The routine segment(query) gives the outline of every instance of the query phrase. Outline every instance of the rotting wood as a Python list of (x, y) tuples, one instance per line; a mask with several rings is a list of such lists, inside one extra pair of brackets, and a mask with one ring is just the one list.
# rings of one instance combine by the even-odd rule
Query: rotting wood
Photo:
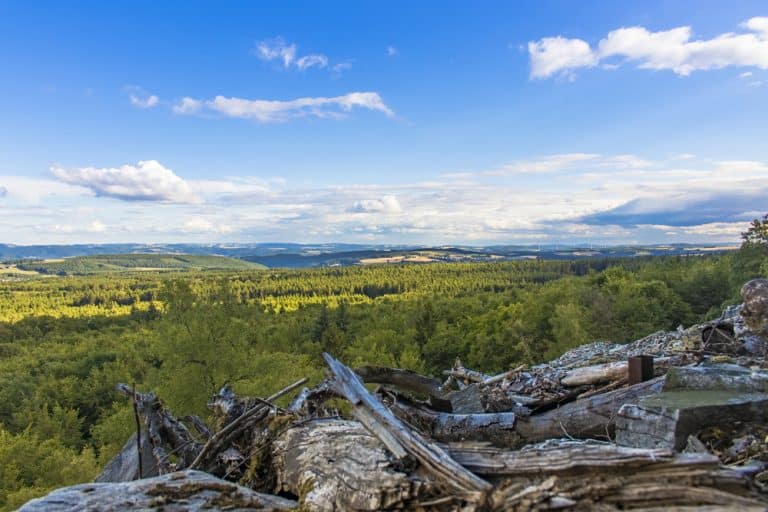
[(386, 384), (392, 385), (404, 390), (427, 396), (433, 395), (438, 396), (442, 395), (441, 384), (437, 379), (424, 376), (410, 370), (376, 366), (362, 366), (353, 370), (365, 383)]
[(271, 447), (272, 455), (272, 465), (276, 474), (275, 492), (294, 494), (299, 497), (300, 504), (310, 510), (361, 510), (370, 511), (386, 509), (403, 508), (420, 496), (429, 496), (427, 483), (400, 470), (382, 443), (357, 421), (334, 419), (318, 419), (289, 428), (276, 438)]
[(477, 502), (482, 503), (492, 485), (468, 471), (456, 462), (441, 448), (435, 444), (427, 442), (419, 435), (411, 431), (372, 395), (365, 388), (359, 378), (352, 371), (329, 354), (322, 354), (334, 377), (332, 381), (333, 388), (348, 400), (352, 406), (352, 414), (373, 434), (380, 439), (395, 457), (401, 459), (409, 455), (418, 461), (429, 473)]
[[(154, 393), (136, 393), (130, 386), (121, 383), (117, 385), (117, 391), (132, 399), (135, 393), (139, 413), (144, 419), (156, 466), (160, 475), (170, 472), (173, 469), (169, 459), (172, 452), (179, 458), (181, 467), (187, 467), (194, 460), (200, 449), (200, 445), (192, 436), (185, 425), (168, 412)], [(170, 451), (166, 448), (170, 446)]]
[(308, 379), (303, 378), (282, 389), (244, 412), (219, 431), (212, 435), (199, 451), (194, 459), (187, 467), (194, 470), (204, 464), (211, 452), (215, 452), (218, 447), (227, 443), (227, 441), (235, 437), (241, 431), (240, 427), (247, 423), (246, 422), (255, 418), (260, 413), (267, 411), (270, 406), (268, 403), (273, 401), (305, 384)]
[(120, 483), (87, 483), (56, 490), (46, 496), (29, 502), (20, 508), (20, 512), (48, 512), (52, 511), (69, 512), (126, 512), (140, 510), (161, 510), (165, 512), (179, 512), (195, 510), (294, 510), (298, 504), (294, 501), (258, 492), (200, 471), (188, 470), (171, 473), (152, 478)]
[(521, 438), (515, 429), (516, 416), (514, 412), (498, 413), (458, 414), (434, 412), (424, 407), (396, 399), (388, 403), (390, 410), (399, 418), (408, 424), (417, 426), (431, 438), (440, 442), (479, 441), (488, 442), (497, 446), (512, 446), (520, 444)]
[(539, 414), (534, 414), (526, 418), (520, 418), (516, 425), (516, 429), (527, 443), (539, 442), (546, 439), (563, 437), (586, 438), (608, 438), (615, 427), (615, 419), (619, 409), (623, 404), (633, 402), (643, 397), (656, 394), (661, 391), (664, 381), (663, 376), (639, 384), (568, 403), (558, 408)]

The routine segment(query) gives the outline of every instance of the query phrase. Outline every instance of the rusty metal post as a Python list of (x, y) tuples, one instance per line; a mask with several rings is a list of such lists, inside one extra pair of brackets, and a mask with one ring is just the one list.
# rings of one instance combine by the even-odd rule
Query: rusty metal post
[(641, 355), (628, 358), (628, 381), (629, 385), (632, 385), (652, 379), (654, 376), (654, 362), (652, 356), (644, 355)]

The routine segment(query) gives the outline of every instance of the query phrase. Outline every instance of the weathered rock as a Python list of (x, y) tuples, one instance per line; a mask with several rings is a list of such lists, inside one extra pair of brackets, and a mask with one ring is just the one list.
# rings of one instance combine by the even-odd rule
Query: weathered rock
[(764, 336), (768, 336), (768, 279), (753, 279), (745, 284), (741, 289), (741, 293), (744, 304), (741, 314), (749, 328), (757, 334)]
[(259, 493), (200, 471), (188, 470), (167, 474), (152, 478), (120, 483), (89, 483), (59, 489), (46, 496), (29, 502), (20, 508), (20, 512), (99, 512), (107, 510), (113, 512), (145, 510), (162, 510), (166, 512), (177, 512), (193, 510), (288, 510), (296, 507), (298, 503), (280, 497)]

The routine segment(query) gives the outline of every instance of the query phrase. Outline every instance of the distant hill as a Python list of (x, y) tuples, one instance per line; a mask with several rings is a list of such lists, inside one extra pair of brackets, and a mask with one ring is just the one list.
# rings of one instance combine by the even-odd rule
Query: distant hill
[[(0, 244), (0, 261), (26, 268), (41, 264), (26, 261), (30, 259), (46, 261), (41, 268), (81, 273), (73, 267), (86, 268), (85, 272), (103, 272), (115, 265), (120, 269), (141, 267), (158, 268), (216, 268), (237, 269), (246, 268), (230, 258), (276, 268), (296, 268), (380, 264), (447, 262), (473, 262), (528, 259), (557, 260), (574, 260), (588, 258), (606, 258), (675, 255), (686, 256), (699, 255), (736, 249), (738, 245), (677, 244), (661, 245), (592, 246), (540, 245), (452, 246), (372, 245), (337, 243), (311, 244), (283, 243), (217, 243), (213, 244), (100, 244), (23, 246)], [(62, 267), (52, 267), (50, 260), (67, 259)], [(100, 261), (104, 266), (99, 266), (97, 260), (103, 260), (109, 256), (111, 261)], [(204, 260), (207, 256), (222, 260)], [(83, 257), (98, 259), (81, 261)], [(157, 259), (142, 260), (141, 256)], [(134, 264), (133, 260), (144, 262)]]
[(107, 255), (84, 256), (23, 262), (16, 265), (18, 269), (52, 275), (78, 275), (115, 272), (138, 271), (189, 270), (196, 269), (219, 270), (250, 270), (265, 269), (261, 264), (220, 256), (175, 254), (111, 254)]

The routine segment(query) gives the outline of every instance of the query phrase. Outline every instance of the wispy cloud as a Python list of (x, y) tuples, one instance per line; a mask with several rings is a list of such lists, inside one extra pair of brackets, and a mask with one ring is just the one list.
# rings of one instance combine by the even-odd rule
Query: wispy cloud
[(531, 78), (540, 79), (559, 74), (572, 77), (573, 70), (592, 67), (600, 63), (612, 67), (627, 63), (634, 63), (638, 68), (654, 70), (670, 70), (679, 75), (686, 76), (693, 72), (731, 67), (753, 67), (768, 70), (768, 17), (753, 17), (740, 25), (742, 33), (725, 33), (709, 39), (692, 40), (693, 33), (690, 26), (682, 26), (663, 31), (654, 32), (640, 26), (619, 28), (608, 33), (593, 49), (588, 42), (581, 39), (557, 36), (529, 42), (528, 47), (531, 65)]
[(301, 117), (338, 118), (355, 108), (361, 108), (381, 112), (390, 117), (394, 117), (394, 113), (384, 102), (377, 92), (352, 92), (341, 96), (331, 97), (307, 97), (284, 101), (278, 100), (247, 99), (243, 98), (218, 96), (210, 100), (203, 101), (190, 98), (185, 98), (174, 107), (174, 112), (181, 114), (191, 114), (199, 112), (203, 107), (209, 111), (228, 117), (250, 119), (263, 123), (286, 121), (292, 118)]
[[(292, 43), (290, 44), (280, 37), (258, 41), (251, 52), (260, 59), (268, 62), (273, 61), (279, 61), (284, 69), (294, 68), (303, 71), (313, 67), (320, 69), (324, 69), (329, 67), (329, 59), (326, 55), (318, 53), (298, 56), (297, 45)], [(335, 73), (351, 67), (351, 63), (347, 61), (343, 63), (338, 63), (331, 68)]]
[(129, 99), (131, 104), (137, 108), (146, 109), (152, 108), (158, 105), (160, 101), (157, 95), (150, 94), (140, 87), (134, 86), (128, 86), (124, 88), (128, 94)]
[(386, 49), (387, 56), (392, 57), (396, 56), (399, 53), (397, 48), (393, 46), (388, 46)]
[(140, 161), (135, 165), (125, 165), (114, 168), (98, 168), (92, 167), (66, 168), (55, 166), (50, 169), (53, 176), (64, 183), (87, 188), (98, 196), (111, 197), (128, 201), (152, 201), (186, 203), (195, 203), (201, 200), (191, 192), (188, 184), (171, 170), (154, 160)]

